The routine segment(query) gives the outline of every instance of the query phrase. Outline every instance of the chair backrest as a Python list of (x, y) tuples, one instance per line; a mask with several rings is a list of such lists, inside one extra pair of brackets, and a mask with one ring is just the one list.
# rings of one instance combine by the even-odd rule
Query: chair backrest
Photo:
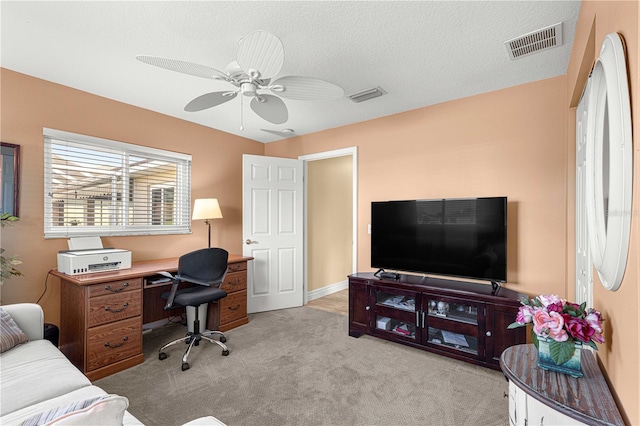
[(205, 248), (188, 253), (179, 257), (178, 271), (178, 275), (183, 275), (195, 278), (205, 282), (215, 282), (224, 278), (228, 267), (228, 252), (221, 248)]

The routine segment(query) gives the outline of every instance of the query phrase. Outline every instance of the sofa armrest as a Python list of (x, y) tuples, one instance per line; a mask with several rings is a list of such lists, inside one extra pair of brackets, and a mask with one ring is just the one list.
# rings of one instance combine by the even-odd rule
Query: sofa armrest
[(31, 303), (22, 303), (18, 304), (3, 305), (2, 307), (9, 314), (24, 333), (28, 336), (30, 340), (39, 340), (43, 339), (44, 333), (44, 316), (43, 311), (40, 305)]

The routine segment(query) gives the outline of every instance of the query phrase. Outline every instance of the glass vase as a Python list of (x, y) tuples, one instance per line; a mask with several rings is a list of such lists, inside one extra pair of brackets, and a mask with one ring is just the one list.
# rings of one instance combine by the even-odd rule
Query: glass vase
[(583, 377), (583, 373), (581, 367), (581, 355), (582, 345), (578, 343), (575, 344), (575, 349), (572, 357), (567, 361), (561, 364), (556, 364), (551, 356), (549, 349), (549, 339), (538, 338), (538, 356), (537, 365), (541, 368), (545, 370), (555, 371), (561, 373), (569, 375), (576, 378)]

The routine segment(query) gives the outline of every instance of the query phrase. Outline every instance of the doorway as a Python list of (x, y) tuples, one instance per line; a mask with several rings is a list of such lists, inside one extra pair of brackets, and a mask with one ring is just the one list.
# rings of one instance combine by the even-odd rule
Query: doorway
[(304, 303), (348, 289), (348, 275), (355, 272), (357, 261), (356, 219), (357, 215), (357, 149), (354, 147), (298, 157), (305, 162), (305, 244), (305, 294)]

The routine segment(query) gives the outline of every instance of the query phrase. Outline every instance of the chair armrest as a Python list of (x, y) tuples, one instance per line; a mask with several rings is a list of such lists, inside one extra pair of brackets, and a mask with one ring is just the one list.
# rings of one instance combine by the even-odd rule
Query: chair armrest
[(171, 279), (173, 283), (171, 288), (169, 297), (167, 298), (167, 302), (163, 309), (168, 310), (173, 308), (173, 303), (175, 296), (180, 280), (178, 277), (173, 275), (168, 272), (164, 271), (155, 272), (159, 275), (167, 277)]
[(172, 279), (175, 277), (170, 273), (166, 271), (158, 271), (160, 272), (156, 272), (156, 274)]
[(43, 311), (40, 305), (31, 303), (21, 303), (19, 304), (2, 305), (3, 309), (11, 316), (21, 330), (28, 336), (30, 340), (40, 340), (44, 338), (44, 316)]
[(226, 270), (223, 275), (217, 279), (212, 281), (204, 281), (197, 278), (186, 275), (176, 275), (175, 278), (181, 281), (208, 287), (215, 287), (220, 288), (226, 276)]

